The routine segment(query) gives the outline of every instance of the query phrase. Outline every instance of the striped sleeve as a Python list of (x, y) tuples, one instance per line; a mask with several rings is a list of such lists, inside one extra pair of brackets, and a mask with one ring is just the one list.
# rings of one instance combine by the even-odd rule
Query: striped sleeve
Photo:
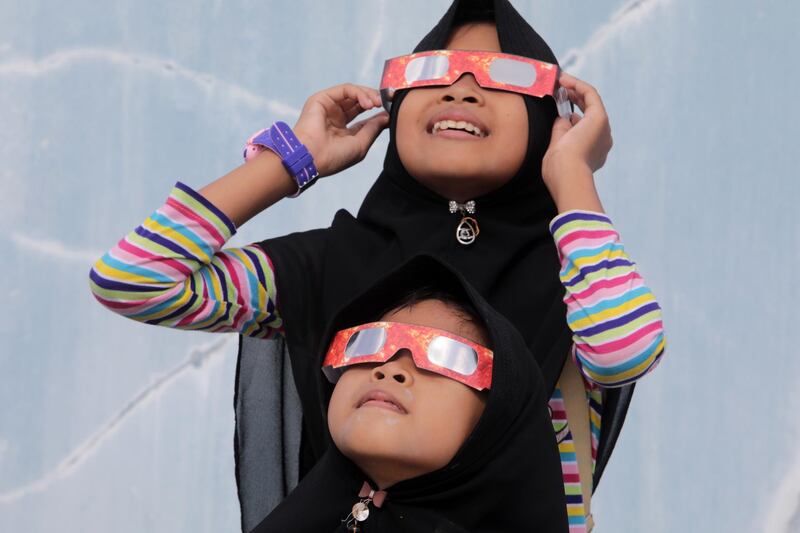
[(267, 338), (282, 331), (282, 323), (276, 308), (276, 292), (273, 269), (268, 257), (260, 247), (253, 245), (222, 250), (222, 246), (236, 231), (232, 222), (218, 209), (193, 189), (179, 182), (175, 186), (165, 204), (96, 262), (90, 272), (90, 287), (96, 299), (103, 305), (114, 312), (141, 322), (182, 329), (216, 332), (238, 332), (252, 337)]
[(609, 218), (602, 214), (580, 211), (570, 211), (560, 215), (551, 222), (550, 228), (557, 246), (561, 265), (560, 278), (566, 290), (564, 300), (567, 306), (567, 321), (573, 333), (575, 359), (584, 376), (591, 382), (604, 387), (622, 386), (638, 379), (655, 367), (663, 354), (665, 345), (660, 305), (637, 271), (636, 266), (627, 255)]

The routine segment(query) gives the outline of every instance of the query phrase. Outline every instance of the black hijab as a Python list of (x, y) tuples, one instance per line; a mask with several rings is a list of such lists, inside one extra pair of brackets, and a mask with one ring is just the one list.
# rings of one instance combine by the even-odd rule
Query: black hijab
[[(370, 507), (370, 516), (359, 526), (364, 533), (384, 531), (396, 533), (425, 531), (514, 532), (520, 531), (567, 532), (568, 524), (557, 446), (547, 408), (548, 395), (539, 368), (516, 329), (459, 276), (440, 262), (428, 256), (418, 256), (380, 281), (348, 305), (334, 319), (325, 338), (330, 339), (335, 331), (377, 319), (388, 306), (423, 285), (472, 304), (488, 333), (494, 353), (492, 384), (482, 416), (471, 434), (451, 462), (442, 469), (397, 484), (387, 489), (387, 499), (380, 508)], [(288, 497), (255, 529), (256, 533), (277, 531), (308, 532), (345, 531), (342, 521), (358, 500), (359, 489), (368, 478), (331, 444), (321, 459)], [(314, 361), (316, 382), (323, 400), (318, 413), (323, 419), (332, 388), (320, 371), (323, 350)]]
[[(312, 383), (317, 371), (313, 364), (325, 326), (344, 302), (417, 253), (430, 253), (457, 270), (501, 313), (519, 329), (543, 371), (547, 391), (553, 390), (572, 342), (562, 300), (564, 290), (558, 278), (559, 263), (548, 225), (557, 212), (541, 178), (541, 161), (556, 112), (552, 99), (524, 98), (529, 117), (529, 148), (521, 168), (507, 184), (474, 201), (481, 235), (469, 247), (458, 243), (454, 236), (462, 215), (449, 213), (447, 200), (417, 182), (404, 168), (397, 152), (395, 135), (398, 111), (402, 108), (402, 94), (394, 102), (390, 126), (390, 141), (382, 172), (364, 200), (356, 218), (344, 210), (338, 211), (330, 229), (269, 240), (261, 244), (275, 265), (279, 312), (284, 320), (295, 379), (305, 411), (315, 406), (318, 399), (304, 393), (302, 383)], [(554, 62), (555, 58), (544, 42), (505, 0), (496, 0), (494, 8), (502, 50)], [(456, 1), (415, 50), (443, 49), (458, 16), (467, 16), (465, 9), (477, 3)], [(305, 422), (312, 463), (324, 452), (323, 428)]]
[[(382, 172), (367, 195), (356, 217), (341, 209), (330, 227), (264, 241), (260, 244), (274, 263), (279, 310), (284, 322), (288, 358), (282, 345), (246, 339), (240, 345), (235, 404), (237, 419), (236, 453), (238, 485), (245, 527), (280, 499), (271, 494), (266, 498), (258, 491), (285, 491), (297, 481), (296, 470), (302, 477), (322, 456), (326, 449), (325, 426), (315, 417), (306, 416), (318, 408), (320, 399), (313, 386), (319, 370), (315, 363), (326, 325), (344, 304), (405, 261), (421, 253), (430, 254), (460, 273), (488, 302), (517, 328), (540, 368), (547, 394), (553, 391), (573, 341), (567, 325), (557, 252), (547, 226), (557, 211), (541, 177), (541, 160), (547, 148), (556, 111), (553, 99), (524, 97), (529, 120), (529, 145), (523, 164), (515, 176), (500, 188), (474, 200), (481, 235), (470, 246), (459, 245), (454, 236), (462, 215), (448, 212), (448, 201), (417, 182), (404, 168), (396, 149), (396, 123), (404, 96), (402, 92), (395, 97), (389, 128), (390, 140)], [(438, 23), (414, 50), (443, 49), (453, 29), (464, 21), (494, 19), (502, 51), (556, 63), (556, 58), (546, 43), (506, 0), (456, 0)], [(604, 398), (604, 415), (595, 480), (596, 485), (623, 421), (630, 389), (615, 389)], [(301, 437), (286, 438), (291, 432), (294, 395), (291, 385), (295, 385), (304, 416)], [(292, 458), (299, 439), (300, 452), (299, 466), (285, 467)], [(280, 376), (289, 366), (294, 380), (289, 384)], [(264, 467), (265, 453), (276, 455), (269, 469)], [(276, 488), (275, 477), (283, 484)]]

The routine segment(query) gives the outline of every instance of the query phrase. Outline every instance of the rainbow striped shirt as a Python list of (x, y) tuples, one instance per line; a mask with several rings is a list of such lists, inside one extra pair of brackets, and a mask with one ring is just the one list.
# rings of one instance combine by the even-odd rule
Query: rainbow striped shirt
[(561, 264), (560, 278), (566, 290), (567, 320), (573, 333), (575, 361), (588, 381), (604, 387), (621, 386), (636, 380), (654, 368), (663, 353), (665, 344), (660, 306), (626, 253), (609, 218), (602, 214), (578, 211), (570, 211), (560, 215), (551, 222), (550, 228), (555, 240)]
[[(555, 240), (561, 265), (560, 278), (566, 291), (564, 300), (567, 306), (567, 321), (573, 333), (573, 358), (584, 377), (589, 412), (592, 465), (593, 472), (599, 443), (602, 407), (602, 387), (622, 386), (640, 378), (656, 366), (665, 348), (661, 310), (653, 295), (627, 255), (609, 218), (603, 214), (580, 211), (571, 211), (559, 215), (549, 225)], [(549, 403), (561, 459), (570, 533), (586, 533), (588, 529), (574, 440), (567, 422), (567, 415), (561, 388), (557, 385)]]
[(220, 250), (235, 232), (234, 226), (226, 216), (198, 193), (178, 182), (165, 204), (96, 262), (90, 273), (91, 290), (100, 303), (115, 312), (138, 321), (176, 328), (217, 332), (237, 332), (249, 336), (267, 338), (281, 331), (282, 323), (275, 305), (276, 290), (272, 265), (263, 250), (256, 245)]
[[(283, 333), (283, 326), (276, 300), (275, 272), (267, 255), (258, 245), (222, 249), (237, 229), (224, 214), (196, 191), (178, 182), (164, 205), (98, 260), (90, 271), (90, 287), (97, 300), (112, 311), (141, 322), (183, 329), (237, 333), (262, 339)], [(640, 378), (655, 367), (665, 349), (660, 308), (619, 241), (619, 236), (606, 215), (574, 210), (557, 216), (550, 224), (561, 263), (560, 277), (566, 291), (567, 321), (573, 333), (574, 344), (572, 356), (583, 374), (590, 411), (592, 457), (596, 457), (601, 418), (601, 387), (620, 386)], [(553, 425), (559, 440), (571, 533), (582, 533), (587, 530), (574, 444), (568, 425), (560, 387), (556, 388), (550, 403)]]

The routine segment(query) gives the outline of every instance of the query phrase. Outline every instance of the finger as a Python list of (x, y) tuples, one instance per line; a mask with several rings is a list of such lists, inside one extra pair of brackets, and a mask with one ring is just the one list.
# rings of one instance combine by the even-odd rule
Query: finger
[(352, 84), (345, 84), (341, 86), (343, 95), (350, 98), (358, 100), (363, 109), (370, 109), (380, 104), (380, 98), (377, 91), (368, 87)]
[(370, 99), (368, 102), (366, 108), (362, 101), (363, 100), (347, 98), (342, 105), (341, 108), (346, 117), (347, 124), (360, 114), (375, 107)]
[(357, 103), (351, 107), (347, 110), (345, 112), (346, 119), (346, 123), (349, 123), (358, 116), (366, 111), (369, 111), (372, 107), (368, 108), (364, 108), (360, 103)]
[(590, 108), (595, 108), (599, 110), (605, 111), (604, 105), (598, 91), (592, 85), (566, 73), (562, 72), (558, 82), (567, 89), (571, 100), (579, 106), (583, 112)]
[(588, 83), (566, 73), (562, 73), (559, 82), (568, 89), (568, 93), (571, 93), (575, 98), (574, 102), (579, 105), (580, 109), (585, 113), (590, 109), (605, 112), (605, 108), (597, 89)]
[(579, 79), (564, 71), (561, 71), (559, 77), (559, 84), (567, 88), (574, 88), (575, 84)]
[(576, 113), (572, 113), (570, 116), (570, 122), (572, 126), (574, 126), (578, 124), (582, 118), (581, 116)]
[(350, 129), (359, 144), (362, 157), (365, 155), (381, 131), (387, 127), (389, 123), (389, 116), (387, 112), (382, 112), (354, 124)]
[(571, 129), (572, 125), (568, 120), (562, 117), (558, 117), (554, 122), (551, 134), (550, 146), (553, 146), (561, 140), (559, 139)]
[(357, 101), (350, 105), (346, 108), (342, 108), (345, 115), (345, 122), (348, 123), (365, 111), (362, 105)]
[[(355, 86), (361, 96), (358, 101), (356, 101), (349, 107), (345, 111), (346, 117), (348, 123), (360, 114), (373, 108), (382, 106), (378, 92), (367, 87)], [(373, 97), (377, 99), (377, 105), (373, 99)], [(364, 104), (364, 100), (366, 100), (366, 105)]]
[(585, 106), (585, 103), (582, 97), (573, 89), (568, 89), (567, 91), (569, 99), (582, 113)]
[(360, 114), (374, 107), (370, 103), (367, 108), (358, 100), (354, 101), (348, 99), (343, 106), (336, 106), (339, 111), (344, 115), (344, 125), (348, 124)]
[(345, 84), (344, 89), (347, 94), (357, 94), (360, 102), (366, 110), (375, 107), (380, 107), (382, 103), (379, 91), (371, 87), (361, 85), (349, 84)]
[(327, 111), (329, 116), (339, 115), (344, 121), (344, 125), (351, 121), (362, 112), (382, 105), (379, 92), (373, 88), (352, 84), (342, 84), (324, 90), (317, 94), (311, 99), (320, 102)]
[(379, 90), (371, 87), (360, 85), (355, 85), (359, 90), (363, 92), (376, 107), (382, 106), (382, 102)]
[(573, 89), (567, 89), (568, 99), (574, 104), (574, 108), (576, 108), (582, 112), (580, 113), (585, 113), (586, 103), (584, 97), (579, 93)]
[(339, 107), (340, 109), (346, 106), (350, 107), (353, 103), (366, 104), (366, 99), (359, 99), (359, 93), (349, 84), (343, 84), (326, 89), (315, 95), (319, 101), (322, 101), (327, 108)]
[[(347, 128), (348, 133), (356, 138), (360, 135), (366, 135), (362, 132), (367, 129), (369, 133), (373, 133), (376, 135), (383, 129), (388, 126), (388, 119), (389, 115), (384, 111), (356, 122)], [(377, 128), (377, 131), (373, 132), (371, 128)]]

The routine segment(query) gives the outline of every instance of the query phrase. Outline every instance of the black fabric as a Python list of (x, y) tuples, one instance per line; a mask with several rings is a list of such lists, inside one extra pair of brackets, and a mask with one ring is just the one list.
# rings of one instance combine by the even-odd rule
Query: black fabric
[[(278, 295), (288, 295), (278, 305), (285, 324), (296, 384), (310, 383), (317, 370), (312, 364), (323, 328), (335, 311), (355, 294), (410, 257), (421, 252), (432, 254), (455, 268), (519, 329), (543, 370), (546, 386), (552, 392), (572, 342), (566, 323), (562, 286), (558, 278), (559, 262), (547, 225), (557, 212), (541, 178), (541, 160), (549, 142), (549, 135), (556, 112), (553, 100), (524, 97), (529, 119), (529, 149), (519, 171), (506, 185), (476, 200), (476, 215), (482, 233), (472, 245), (464, 246), (455, 241), (455, 230), (462, 216), (448, 212), (448, 201), (420, 184), (404, 168), (396, 150), (395, 128), (404, 93), (396, 97), (390, 124), (390, 141), (381, 175), (366, 197), (356, 218), (345, 211), (338, 212), (331, 227), (320, 238), (294, 235), (265, 242), (263, 246), (275, 266)], [(554, 62), (555, 58), (546, 44), (506, 1), (497, 0), (494, 6), (502, 50)], [(416, 49), (443, 49), (462, 3), (456, 1), (437, 25)], [(306, 420), (313, 453), (320, 458), (324, 449), (323, 429), (316, 420)], [(319, 400), (301, 393), (304, 413)]]
[(236, 479), (240, 497), (242, 531), (249, 531), (296, 486), (300, 469), (298, 463), (298, 450), (301, 446), (301, 427), (300, 402), (291, 372), (291, 366), (283, 337), (278, 337), (271, 342), (241, 343), (237, 362), (234, 407), (237, 417), (234, 448), (237, 465)]
[[(403, 167), (396, 149), (395, 128), (405, 92), (395, 97), (389, 129), (390, 141), (382, 172), (367, 195), (356, 217), (343, 210), (337, 213), (330, 228), (281, 237), (260, 243), (275, 265), (278, 308), (283, 319), (292, 371), (305, 415), (300, 478), (322, 456), (326, 448), (324, 423), (313, 415), (321, 400), (311, 386), (319, 370), (314, 364), (326, 324), (342, 305), (393, 269), (419, 253), (431, 254), (456, 270), (519, 330), (541, 370), (548, 395), (553, 391), (572, 343), (562, 299), (564, 290), (558, 279), (559, 262), (547, 225), (557, 212), (541, 178), (541, 160), (547, 147), (556, 110), (552, 99), (524, 97), (529, 120), (529, 148), (521, 168), (507, 184), (475, 201), (480, 234), (474, 243), (464, 247), (454, 239), (461, 215), (448, 213), (448, 198), (442, 198), (416, 181)], [(549, 47), (506, 0), (482, 1), (456, 0), (431, 32), (416, 46), (416, 51), (444, 48), (452, 29), (460, 20), (494, 16), (502, 51), (555, 63), (556, 59)], [(243, 524), (252, 524), (266, 512), (262, 496), (251, 492), (252, 487), (265, 486), (260, 480), (251, 480), (250, 461), (243, 461), (241, 451), (249, 445), (238, 434), (237, 469), (241, 506), (259, 510), (243, 515)], [(606, 392), (607, 404), (619, 407), (616, 411), (604, 411), (600, 447), (602, 451), (596, 472), (601, 473), (620, 428), (629, 395), (620, 402), (617, 389)], [(271, 407), (263, 404), (260, 411), (237, 410), (237, 424), (257, 424)], [(259, 341), (245, 339), (241, 357), (259, 359)], [(271, 491), (284, 490), (273, 481)], [(257, 365), (273, 365), (273, 361), (258, 361)], [(280, 451), (283, 440), (275, 438)]]
[[(494, 353), (492, 384), (483, 414), (473, 431), (451, 462), (442, 469), (397, 484), (387, 489), (387, 498), (381, 509), (371, 508), (369, 518), (360, 525), (363, 532), (412, 532), (426, 531), (515, 532), (519, 531), (568, 532), (568, 522), (558, 450), (547, 408), (548, 394), (539, 368), (518, 331), (491, 307), (455, 273), (431, 257), (420, 256), (389, 275), (345, 307), (328, 328), (324, 340), (325, 345), (335, 331), (376, 319), (376, 312), (421, 285), (432, 286), (463, 297), (474, 305), (488, 333)], [(358, 491), (367, 477), (331, 444), (321, 459), (290, 495), (256, 528), (255, 532), (282, 531), (304, 532), (345, 531), (342, 522), (358, 499)], [(318, 413), (323, 420), (332, 388), (320, 372), (323, 350), (314, 360), (316, 383), (322, 400)]]

